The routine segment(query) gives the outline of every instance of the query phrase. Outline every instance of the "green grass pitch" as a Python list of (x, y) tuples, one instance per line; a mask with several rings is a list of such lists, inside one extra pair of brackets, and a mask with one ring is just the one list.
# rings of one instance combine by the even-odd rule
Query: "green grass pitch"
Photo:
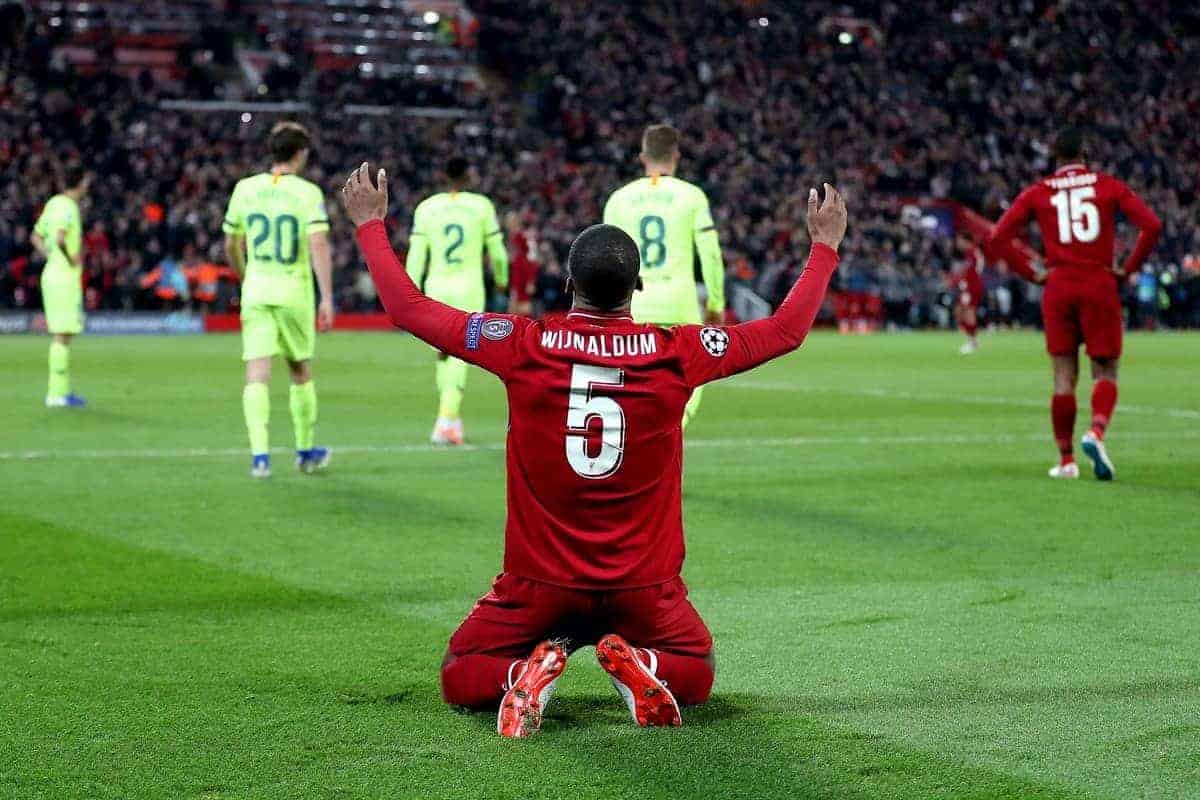
[[(321, 410), (319, 440), (336, 448), (329, 473), (308, 478), (293, 471), (283, 370), (273, 383), (274, 478), (250, 481), (241, 418), (238, 338), (81, 338), (73, 349), (74, 384), (93, 404), (84, 413), (43, 409), (46, 339), (11, 338), (0, 346), (0, 798), (913, 798), (1197, 798), (1200, 787), (1200, 335), (1130, 335), (1111, 443), (1118, 481), (1052, 482), (1044, 474), (1056, 456), (1048, 430), (1049, 368), (1038, 336), (988, 335), (978, 356), (962, 358), (953, 335), (813, 336), (799, 354), (711, 388), (689, 437), (684, 490), (690, 550), (685, 574), (716, 638), (719, 667), (714, 697), (678, 730), (639, 731), (586, 649), (573, 657), (540, 736), (522, 743), (498, 739), (493, 716), (452, 714), (439, 700), (438, 667), (447, 637), (499, 568), (503, 511), (504, 398), (498, 381), (473, 371), (465, 408), (473, 450), (447, 452), (424, 446), (434, 410), (432, 357), (426, 348), (399, 334), (323, 336), (315, 365)], [(1082, 434), (1088, 393), (1080, 389)]]

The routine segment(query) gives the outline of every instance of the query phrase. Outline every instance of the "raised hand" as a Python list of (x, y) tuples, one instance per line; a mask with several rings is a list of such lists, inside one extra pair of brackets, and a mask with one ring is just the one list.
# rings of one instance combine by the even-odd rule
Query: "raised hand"
[(372, 184), (368, 163), (364, 161), (359, 168), (352, 172), (342, 190), (342, 203), (351, 221), (357, 226), (374, 219), (384, 219), (387, 211), (388, 196), (385, 170), (381, 168), (377, 174), (375, 184)]
[(811, 241), (815, 243), (822, 242), (836, 251), (844, 236), (847, 225), (847, 211), (844, 199), (836, 189), (828, 183), (824, 183), (825, 198), (818, 208), (818, 194), (816, 189), (810, 189), (808, 200), (807, 226)]

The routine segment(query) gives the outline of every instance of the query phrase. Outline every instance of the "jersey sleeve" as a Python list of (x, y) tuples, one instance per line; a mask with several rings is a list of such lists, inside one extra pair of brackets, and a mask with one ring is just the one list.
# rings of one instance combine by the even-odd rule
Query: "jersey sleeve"
[(33, 229), (43, 240), (48, 251), (52, 253), (60, 248), (59, 238), (61, 233), (63, 239), (61, 251), (65, 256), (72, 257), (78, 254), (78, 248), (75, 253), (70, 252), (71, 245), (70, 241), (71, 237), (66, 235), (73, 224), (71, 203), (65, 202), (59, 195), (48, 200)]
[(1030, 187), (1021, 193), (1009, 208), (1001, 217), (984, 243), (985, 254), (991, 258), (1004, 258), (1012, 270), (1025, 279), (1033, 281), (1039, 277), (1029, 262), (1023, 258), (1013, 244), (1014, 239), (1028, 223), (1033, 213), (1033, 199), (1034, 187)]
[(53, 197), (44, 206), (34, 226), (34, 231), (51, 246), (56, 245), (55, 236), (59, 230), (65, 229), (61, 213), (59, 213), (58, 204)]
[(707, 293), (706, 307), (711, 312), (721, 312), (725, 310), (724, 269), (716, 227), (713, 220), (708, 199), (702, 190), (697, 189), (695, 210), (693, 217), (693, 234), (695, 246), (701, 263), (701, 270)]
[(417, 288), (390, 245), (384, 223), (380, 220), (372, 220), (358, 227), (356, 237), (384, 307), (393, 324), (443, 352), (492, 372), (506, 381), (520, 357), (520, 344), (529, 325), (533, 324), (529, 318), (508, 315), (465, 312), (428, 298)]
[(1122, 266), (1122, 273), (1128, 275), (1139, 270), (1141, 265), (1153, 250), (1157, 243), (1163, 228), (1161, 220), (1129, 186), (1122, 182), (1114, 179), (1117, 187), (1117, 203), (1122, 213), (1140, 230), (1133, 249)]
[(409, 245), (406, 258), (405, 268), (412, 281), (419, 285), (423, 279), (427, 264), (430, 245), (427, 228), (426, 215), (423, 211), (423, 204), (419, 204), (414, 211), (413, 221), (410, 233)]
[(329, 220), (324, 195), (319, 186), (313, 185), (306, 201), (305, 216), (308, 235), (329, 230)]
[(244, 233), (245, 229), (244, 211), (242, 199), (241, 181), (235, 187), (230, 197), (222, 227), (223, 232), (228, 235), (236, 235)]
[(826, 245), (814, 244), (804, 271), (776, 312), (768, 318), (732, 326), (682, 326), (672, 329), (685, 381), (692, 388), (745, 371), (798, 348), (811, 329), (839, 260), (837, 253)]
[(490, 200), (485, 198), (483, 210), (484, 247), (488, 255), (489, 261), (496, 284), (503, 289), (509, 285), (509, 260), (505, 244), (505, 240), (494, 205)]

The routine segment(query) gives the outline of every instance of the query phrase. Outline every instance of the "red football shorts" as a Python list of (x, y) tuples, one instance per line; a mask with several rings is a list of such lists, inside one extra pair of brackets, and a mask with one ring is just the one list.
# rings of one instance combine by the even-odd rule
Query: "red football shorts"
[(1122, 309), (1116, 276), (1108, 272), (1091, 271), (1081, 274), (1069, 273), (1056, 269), (1051, 272), (1044, 289), (1042, 300), (1042, 313), (1048, 352), (1053, 355), (1070, 355), (1076, 353), (1080, 344), (1086, 344), (1087, 354), (1093, 358), (1119, 358), (1122, 350), (1123, 324)]
[(566, 588), (502, 573), (494, 580), (491, 591), (480, 599), (450, 639), (449, 650), (453, 656), (481, 654), (515, 658), (525, 657), (538, 642), (551, 638), (566, 638), (569, 650), (594, 644), (605, 634), (616, 633), (634, 645), (687, 656), (706, 657), (713, 651), (711, 633), (688, 598), (687, 588), (682, 578), (649, 587), (597, 591)]

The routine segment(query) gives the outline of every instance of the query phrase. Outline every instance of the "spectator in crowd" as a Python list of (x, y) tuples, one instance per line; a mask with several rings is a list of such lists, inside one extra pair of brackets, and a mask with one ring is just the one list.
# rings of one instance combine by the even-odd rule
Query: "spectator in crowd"
[[(309, 127), (318, 133), (312, 173), (333, 194), (337, 174), (370, 156), (395, 166), (392, 236), (402, 245), (418, 192), (434, 182), (431, 168), (457, 152), (479, 165), (481, 191), (528, 219), (540, 253), (534, 306), (549, 311), (563, 306), (561, 267), (571, 232), (599, 218), (602, 198), (632, 175), (638, 135), (647, 122), (669, 120), (685, 133), (685, 175), (708, 190), (725, 249), (730, 279), (751, 285), (772, 303), (797, 268), (803, 208), (786, 188), (828, 177), (843, 188), (857, 215), (843, 246), (842, 290), (867, 293), (892, 325), (948, 322), (944, 275), (952, 268), (953, 240), (902, 215), (906, 199), (926, 197), (958, 202), (995, 219), (1016, 189), (1049, 170), (1049, 137), (1067, 121), (1096, 132), (1092, 162), (1129, 182), (1165, 220), (1164, 238), (1148, 264), (1156, 279), (1200, 253), (1200, 138), (1193, 135), (1200, 102), (1200, 12), (1188, 4), (1151, 0), (1086, 4), (1021, 0), (902, 3), (876, 0), (855, 5), (861, 21), (845, 21), (842, 3), (720, 0), (650, 0), (632, 5), (573, 0), (472, 0), (478, 31), (451, 24), (443, 48), (468, 40), (495, 80), (486, 93), (473, 81), (372, 75), (302, 63), (299, 78), (269, 85), (268, 98), (305, 99), (317, 109)], [(88, 280), (101, 308), (137, 308), (137, 281), (168, 254), (193, 245), (199, 258), (219, 263), (221, 204), (237, 178), (259, 165), (255, 143), (278, 117), (266, 114), (200, 114), (160, 109), (160, 99), (205, 84), (203, 76), (171, 86), (142, 75), (128, 79), (106, 69), (84, 78), (53, 57), (56, 34), (38, 22), (19, 56), (0, 62), (0, 220), (0, 307), (36, 307), (26, 227), (52, 184), (58, 164), (74, 158), (91, 165), (98, 176), (86, 214), (108, 241), (88, 252)], [(1037, 289), (1003, 272), (986, 273), (988, 321), (1036, 321)], [(338, 307), (359, 308), (373, 303), (340, 212), (332, 202)], [(341, 112), (345, 103), (457, 106), (476, 115), (465, 120), (356, 117)], [(310, 32), (273, 28), (275, 17), (265, 10), (248, 36), (302, 60)], [(1172, 284), (1165, 322), (1200, 323), (1197, 269)], [(192, 50), (188, 62), (211, 77), (212, 61)]]

